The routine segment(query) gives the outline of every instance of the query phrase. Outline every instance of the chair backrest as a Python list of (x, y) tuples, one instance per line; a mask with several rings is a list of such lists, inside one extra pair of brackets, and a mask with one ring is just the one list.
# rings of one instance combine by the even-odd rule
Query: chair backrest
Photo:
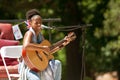
[(14, 37), (12, 29), (12, 24), (6, 23), (0, 23), (0, 39), (13, 40), (14, 40)]
[[(14, 46), (19, 45), (20, 42), (16, 40), (14, 40), (14, 37), (12, 28), (12, 24), (8, 23), (0, 23), (0, 49), (5, 46)], [(9, 65), (16, 65), (18, 61), (17, 60), (16, 58), (5, 58), (5, 60), (8, 66)], [(4, 65), (1, 57), (1, 52), (0, 55), (0, 67)], [(16, 52), (16, 54), (17, 54), (17, 53)]]
[(0, 51), (1, 53), (2, 58), (3, 57), (14, 58), (20, 58), (22, 54), (21, 55), (22, 51), (22, 45), (19, 45), (15, 46), (3, 46)]

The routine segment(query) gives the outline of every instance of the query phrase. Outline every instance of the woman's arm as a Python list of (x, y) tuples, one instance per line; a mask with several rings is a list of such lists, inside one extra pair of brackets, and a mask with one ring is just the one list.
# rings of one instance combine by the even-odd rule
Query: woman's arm
[(40, 44), (34, 43), (32, 41), (32, 35), (33, 35), (31, 31), (27, 31), (24, 37), (23, 42), (23, 48), (26, 49), (34, 50), (38, 50), (38, 51), (42, 49), (47, 51), (48, 53), (50, 50), (49, 46), (41, 46)]

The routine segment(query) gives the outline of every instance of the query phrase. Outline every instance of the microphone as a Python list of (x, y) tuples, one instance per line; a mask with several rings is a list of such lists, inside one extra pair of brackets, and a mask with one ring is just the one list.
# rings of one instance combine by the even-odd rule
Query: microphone
[(42, 29), (54, 29), (52, 27), (46, 26), (42, 24), (42, 26), (41, 24)]

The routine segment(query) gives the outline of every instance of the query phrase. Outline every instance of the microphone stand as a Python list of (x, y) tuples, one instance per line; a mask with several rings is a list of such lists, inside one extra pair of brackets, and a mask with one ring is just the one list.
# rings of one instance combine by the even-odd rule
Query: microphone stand
[(85, 75), (86, 77), (85, 70), (85, 27), (83, 27), (82, 30), (82, 62), (81, 75), (81, 80), (84, 80)]
[[(51, 42), (52, 41), (51, 38), (51, 29), (48, 29), (49, 37), (49, 41)], [(48, 22), (48, 26), (51, 26), (51, 22)]]
[(85, 25), (80, 25), (70, 26), (62, 27), (58, 27), (56, 28), (55, 26), (55, 30), (62, 31), (70, 31), (81, 28), (82, 32), (82, 61), (81, 74), (80, 78), (82, 78), (79, 80), (84, 80), (84, 79), (86, 75), (85, 70), (85, 34), (86, 28), (90, 27), (91, 26), (93, 25), (91, 24), (87, 24)]
[[(86, 25), (77, 25), (73, 26), (59, 27), (52, 27), (56, 30), (61, 31), (70, 31), (81, 28), (82, 30), (82, 61), (81, 74), (80, 78), (82, 78), (79, 80), (84, 80), (85, 76), (86, 76), (85, 69), (85, 34), (86, 28), (92, 26), (92, 24), (88, 24)], [(51, 41), (51, 29), (49, 29), (49, 41)], [(52, 24), (48, 23), (48, 27), (49, 26)]]

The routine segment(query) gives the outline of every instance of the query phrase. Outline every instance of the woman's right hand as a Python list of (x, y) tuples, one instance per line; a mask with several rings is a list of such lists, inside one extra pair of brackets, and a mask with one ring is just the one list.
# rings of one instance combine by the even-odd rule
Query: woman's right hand
[(43, 49), (48, 56), (50, 53), (50, 47), (48, 46), (43, 46), (42, 45)]

